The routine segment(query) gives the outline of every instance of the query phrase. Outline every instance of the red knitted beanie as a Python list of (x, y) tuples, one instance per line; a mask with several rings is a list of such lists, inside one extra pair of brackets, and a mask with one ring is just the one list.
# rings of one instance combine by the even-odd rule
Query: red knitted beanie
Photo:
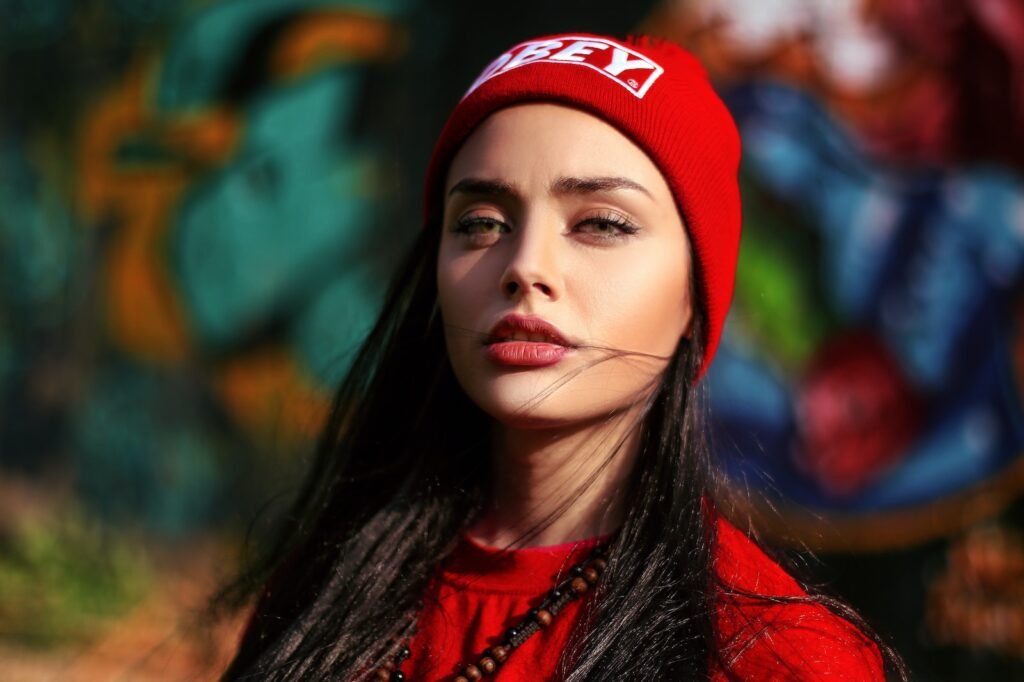
[(703, 376), (714, 355), (732, 297), (741, 228), (741, 212), (737, 174), (740, 155), (739, 135), (732, 117), (711, 86), (702, 65), (690, 54), (673, 42), (647, 37), (630, 37), (625, 40), (581, 33), (547, 36), (520, 43), (495, 59), (479, 76), (449, 116), (429, 161), (424, 188), (423, 215), (424, 224), (439, 224), (443, 211), (442, 197), (448, 166), (462, 143), (487, 116), (501, 108), (529, 101), (546, 101), (566, 104), (603, 118), (643, 149), (660, 169), (674, 195), (694, 251), (698, 288), (697, 297), (707, 319), (704, 359), (698, 376)]

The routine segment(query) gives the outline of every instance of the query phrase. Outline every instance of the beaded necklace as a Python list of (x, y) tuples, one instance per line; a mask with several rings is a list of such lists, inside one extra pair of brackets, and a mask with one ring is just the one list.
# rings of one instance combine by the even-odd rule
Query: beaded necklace
[[(594, 548), (587, 557), (571, 567), (566, 578), (544, 594), (538, 606), (531, 609), (515, 624), (504, 631), (501, 644), (485, 649), (469, 663), (463, 663), (458, 666), (460, 672), (452, 678), (452, 682), (475, 682), (496, 673), (513, 651), (542, 629), (547, 628), (569, 602), (581, 597), (597, 584), (607, 565), (607, 544), (602, 544)], [(402, 636), (403, 641), (391, 660), (375, 670), (371, 679), (381, 682), (403, 682), (408, 679), (401, 669), (402, 665), (411, 655), (410, 640), (415, 631), (414, 624), (410, 624)]]

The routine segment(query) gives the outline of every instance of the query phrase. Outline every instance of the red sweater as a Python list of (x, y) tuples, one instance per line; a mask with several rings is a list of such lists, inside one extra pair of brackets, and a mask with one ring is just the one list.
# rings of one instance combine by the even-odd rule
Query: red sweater
[[(460, 663), (474, 661), (484, 649), (498, 642), (497, 638), (535, 604), (537, 597), (552, 587), (575, 562), (585, 557), (597, 540), (504, 552), (478, 544), (464, 535), (455, 552), (445, 563), (428, 596), (411, 643), (412, 657), (401, 667), (410, 681), (436, 682), (453, 679)], [(881, 657), (875, 645), (853, 625), (818, 604), (767, 604), (762, 600), (722, 594), (715, 620), (717, 643), (736, 680), (884, 680)], [(804, 596), (797, 582), (734, 526), (721, 518), (718, 523), (718, 542), (713, 557), (715, 570), (726, 586), (763, 595)], [(583, 600), (571, 601), (549, 627), (538, 632), (512, 653), (493, 678), (501, 682), (551, 680), (560, 654), (580, 612)], [(712, 681), (722, 682), (729, 679), (718, 664), (712, 664)]]

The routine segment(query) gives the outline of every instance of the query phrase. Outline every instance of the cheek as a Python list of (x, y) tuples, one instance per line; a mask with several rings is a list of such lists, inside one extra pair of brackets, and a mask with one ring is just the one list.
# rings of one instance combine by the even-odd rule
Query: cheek
[(461, 329), (465, 330), (474, 329), (481, 324), (482, 306), (485, 290), (481, 280), (484, 274), (480, 263), (471, 256), (463, 255), (451, 257), (442, 249), (438, 261), (437, 277), (438, 303), (441, 315), (445, 323), (445, 334), (449, 341), (449, 346), (458, 339), (467, 336), (463, 334), (452, 334), (453, 330)]
[(627, 262), (618, 264), (613, 268), (605, 268), (595, 279), (596, 285), (584, 294), (590, 317), (594, 322), (594, 334), (615, 347), (666, 356), (673, 352), (689, 321), (690, 309), (687, 262), (685, 254), (677, 254), (672, 250), (653, 250), (639, 253)]

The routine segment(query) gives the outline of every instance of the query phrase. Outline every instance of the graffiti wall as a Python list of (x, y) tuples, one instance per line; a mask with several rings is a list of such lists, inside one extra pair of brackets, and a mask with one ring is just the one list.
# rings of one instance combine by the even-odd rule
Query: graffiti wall
[(297, 483), (335, 386), (376, 314), (388, 275), (416, 228), (419, 175), (445, 112), (497, 46), (543, 32), (643, 30), (676, 39), (701, 57), (738, 121), (743, 139), (744, 234), (735, 300), (720, 354), (709, 376), (716, 452), (736, 491), (737, 514), (751, 514), (762, 534), (794, 549), (821, 552), (809, 573), (849, 599), (902, 651), (919, 679), (1003, 679), (1024, 673), (1024, 610), (1017, 587), (1022, 577), (1024, 314), (1024, 12), (1015, 0), (665, 1), (627, 7), (577, 2), (484, 8), (464, 1), (431, 5), (410, 0), (42, 0), (0, 4), (0, 676), (21, 679), (191, 679), (218, 670), (238, 624), (197, 637), (181, 605), (198, 603), (236, 565), (247, 535)]
[(1008, 679), (1023, 671), (1024, 610), (1013, 586), (1020, 577), (1020, 501), (1024, 480), (1020, 355), (1024, 236), (1024, 60), (1024, 9), (1015, 2), (794, 2), (668, 2), (650, 16), (646, 26), (688, 45), (702, 56), (738, 121), (744, 144), (744, 233), (736, 296), (723, 350), (710, 375), (717, 453), (770, 537), (830, 552), (828, 575), (888, 629), (920, 679)]
[[(0, 637), (16, 646), (66, 649), (93, 644), (97, 625), (134, 617), (140, 607), (158, 608), (195, 583), (178, 578), (205, 563), (236, 560), (209, 534), (239, 529), (278, 482), (301, 470), (301, 455), (320, 425), (330, 393), (376, 313), (385, 272), (407, 233), (381, 228), (379, 208), (390, 197), (383, 152), (366, 125), (367, 75), (405, 57), (407, 2), (244, 1), (211, 3), (62, 2), (4, 3), (1, 8), (3, 110), (0, 114), (0, 398), (5, 550), (0, 559)], [(107, 679), (99, 653), (75, 668), (83, 678)], [(158, 618), (154, 642), (168, 636)]]

